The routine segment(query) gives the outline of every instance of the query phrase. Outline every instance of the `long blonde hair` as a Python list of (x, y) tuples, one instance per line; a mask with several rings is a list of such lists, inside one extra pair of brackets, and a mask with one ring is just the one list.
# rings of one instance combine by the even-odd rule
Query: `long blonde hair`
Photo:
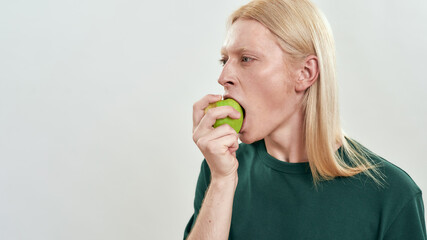
[[(338, 177), (349, 177), (363, 172), (380, 185), (382, 185), (383, 176), (375, 163), (369, 160), (372, 153), (356, 142), (347, 137), (341, 127), (338, 105), (338, 93), (335, 70), (335, 45), (331, 29), (327, 20), (321, 11), (312, 3), (308, 0), (253, 0), (231, 14), (228, 24), (228, 28), (239, 18), (253, 19), (259, 22), (269, 29), (278, 39), (281, 47), (290, 57), (292, 63), (300, 62), (310, 55), (314, 55), (318, 57), (319, 76), (313, 85), (306, 90), (302, 104), (305, 114), (304, 125), (305, 143), (313, 179), (315, 185), (322, 180), (328, 180)], [(335, 147), (339, 143), (349, 157), (350, 162), (346, 163), (343, 157), (335, 152)]]

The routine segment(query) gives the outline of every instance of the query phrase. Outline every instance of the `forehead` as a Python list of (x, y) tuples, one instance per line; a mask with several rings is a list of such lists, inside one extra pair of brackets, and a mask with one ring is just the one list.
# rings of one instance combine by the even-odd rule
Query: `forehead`
[(256, 20), (246, 19), (237, 19), (230, 27), (223, 45), (221, 51), (223, 54), (227, 53), (229, 54), (235, 52), (247, 50), (251, 50), (260, 52), (280, 50), (276, 37), (263, 25)]

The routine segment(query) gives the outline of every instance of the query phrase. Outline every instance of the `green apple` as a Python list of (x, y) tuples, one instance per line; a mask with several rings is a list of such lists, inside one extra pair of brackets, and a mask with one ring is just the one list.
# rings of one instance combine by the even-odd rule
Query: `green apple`
[(219, 119), (218, 118), (213, 126), (215, 128), (224, 124), (230, 125), (238, 134), (242, 126), (244, 116), (242, 107), (240, 106), (238, 102), (233, 99), (229, 98), (230, 99), (221, 100), (214, 103), (209, 104), (205, 109), (206, 114), (209, 109), (221, 106), (230, 106), (240, 112), (240, 118), (238, 119), (233, 119), (229, 117)]

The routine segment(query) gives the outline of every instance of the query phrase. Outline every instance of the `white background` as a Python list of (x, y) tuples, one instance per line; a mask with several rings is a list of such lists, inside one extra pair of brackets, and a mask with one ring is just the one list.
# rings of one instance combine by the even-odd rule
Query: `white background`
[[(54, 240), (59, 239), (182, 239), (184, 228), (192, 213), (194, 192), (203, 156), (192, 141), (192, 104), (208, 93), (223, 93), (217, 81), (221, 68), (218, 62), (220, 48), (224, 39), (226, 19), (231, 12), (248, 1), (219, 0), (215, 1), (152, 1), (86, 0), (40, 1), (16, 0), (0, 2), (0, 239)], [(340, 106), (344, 129), (352, 137), (408, 172), (422, 190), (427, 191), (427, 139), (427, 79), (426, 75), (427, 35), (427, 0), (398, 1), (394, 0), (361, 1), (341, 0), (315, 0), (330, 21), (335, 36), (337, 52), (337, 72), (340, 89)]]

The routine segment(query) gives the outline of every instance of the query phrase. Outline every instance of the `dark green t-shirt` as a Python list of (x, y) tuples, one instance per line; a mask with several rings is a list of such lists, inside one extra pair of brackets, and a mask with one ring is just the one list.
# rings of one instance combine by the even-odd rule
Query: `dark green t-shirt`
[[(288, 163), (277, 159), (268, 154), (263, 139), (252, 144), (241, 143), (236, 154), (239, 163), (238, 174), (239, 178), (234, 198), (229, 239), (238, 240), (267, 240), (284, 239), (297, 240), (301, 239), (320, 240), (372, 240), (377, 239), (426, 240), (426, 233), (422, 192), (406, 172), (384, 159), (373, 154), (369, 156), (374, 162), (381, 164), (380, 170), (384, 173), (386, 182), (382, 188), (377, 185), (363, 173), (352, 177), (338, 177), (332, 180), (321, 182), (316, 191), (308, 162), (302, 163)], [(193, 227), (201, 207), (204, 196), (210, 181), (210, 171), (205, 159), (202, 164), (197, 184), (194, 202), (194, 212), (185, 229), (184, 240)], [(348, 157), (340, 147), (339, 153), (344, 154), (344, 161)]]

